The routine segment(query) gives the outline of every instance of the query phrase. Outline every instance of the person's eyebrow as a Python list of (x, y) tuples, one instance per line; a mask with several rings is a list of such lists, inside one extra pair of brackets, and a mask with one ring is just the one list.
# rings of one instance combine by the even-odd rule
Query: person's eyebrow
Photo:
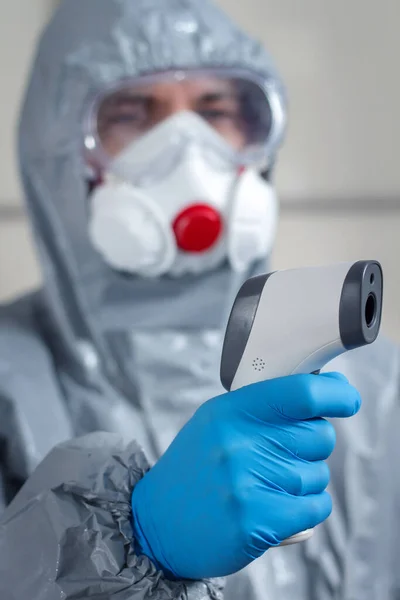
[(152, 100), (151, 94), (137, 93), (126, 93), (117, 96), (111, 99), (110, 100), (110, 107), (117, 106), (126, 103), (135, 104), (146, 103)]
[(220, 91), (206, 92), (201, 95), (199, 99), (199, 102), (209, 103), (222, 100), (238, 100), (238, 94), (233, 91), (222, 90)]

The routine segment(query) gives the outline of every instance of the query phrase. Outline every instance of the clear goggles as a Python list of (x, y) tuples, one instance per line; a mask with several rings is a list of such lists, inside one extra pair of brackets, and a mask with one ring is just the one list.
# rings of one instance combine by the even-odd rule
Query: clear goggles
[[(122, 81), (97, 95), (90, 105), (84, 122), (85, 150), (90, 162), (103, 169), (127, 149), (169, 118), (181, 112), (196, 113), (216, 134), (213, 139), (219, 140), (219, 151), (223, 148), (229, 159), (240, 165), (263, 164), (275, 153), (281, 141), (285, 127), (285, 112), (281, 96), (273, 83), (246, 71), (227, 69), (209, 69), (205, 70), (172, 71), (143, 76), (136, 79)], [(180, 135), (190, 142), (191, 131), (182, 131)], [(170, 144), (180, 144), (178, 131)]]

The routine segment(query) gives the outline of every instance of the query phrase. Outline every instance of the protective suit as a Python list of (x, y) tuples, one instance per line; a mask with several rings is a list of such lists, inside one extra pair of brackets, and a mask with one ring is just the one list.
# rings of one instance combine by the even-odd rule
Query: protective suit
[[(400, 585), (394, 565), (396, 540), (394, 520), (400, 506), (399, 486), (388, 465), (393, 452), (399, 416), (398, 399), (398, 352), (384, 341), (340, 359), (333, 367), (344, 372), (362, 392), (365, 406), (358, 417), (338, 427), (339, 446), (331, 462), (335, 512), (306, 545), (272, 550), (244, 571), (227, 579), (193, 582), (166, 580), (145, 557), (136, 555), (130, 543), (129, 492), (202, 402), (223, 391), (218, 377), (223, 332), (233, 299), (243, 279), (267, 267), (259, 257), (244, 269), (234, 270), (223, 252), (208, 271), (183, 273), (178, 262), (174, 276), (162, 273), (154, 278), (124, 275), (122, 254), (110, 257), (102, 238), (101, 213), (91, 230), (87, 166), (82, 158), (85, 132), (85, 150), (96, 150), (87, 130), (87, 105), (98, 93), (120, 81), (171, 70), (225, 67), (251, 71), (264, 79), (284, 105), (282, 86), (268, 55), (208, 2), (189, 0), (70, 0), (62, 2), (40, 43), (22, 114), (19, 149), (22, 177), (45, 280), (43, 290), (0, 309), (0, 393), (2, 453), (2, 500), (7, 505), (25, 481), (29, 480), (5, 512), (0, 527), (0, 595), (1, 599), (135, 598), (242, 599), (289, 598), (366, 600), (400, 598)], [(273, 163), (280, 137), (270, 147), (268, 169)], [(32, 538), (42, 522), (42, 540)], [(112, 268), (103, 256), (115, 261), (120, 270)], [(32, 562), (32, 547), (41, 558)]]

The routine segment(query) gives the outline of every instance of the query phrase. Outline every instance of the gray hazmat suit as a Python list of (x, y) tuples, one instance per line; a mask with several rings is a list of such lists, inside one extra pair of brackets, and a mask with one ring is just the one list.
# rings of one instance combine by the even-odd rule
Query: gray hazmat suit
[[(40, 43), (22, 113), (19, 150), (23, 182), (44, 275), (44, 289), (0, 309), (0, 382), (1, 498), (5, 509), (0, 526), (0, 600), (68, 600), (84, 598), (131, 600), (209, 599), (244, 600), (278, 599), (323, 600), (400, 599), (400, 579), (396, 568), (400, 506), (398, 477), (389, 463), (395, 452), (399, 425), (398, 352), (386, 341), (342, 357), (332, 367), (345, 373), (361, 392), (365, 403), (358, 417), (337, 425), (338, 446), (331, 461), (334, 513), (307, 544), (272, 550), (244, 571), (223, 581), (195, 582), (169, 581), (144, 557), (136, 556), (131, 546), (130, 491), (202, 402), (222, 392), (218, 376), (222, 337), (231, 303), (242, 281), (227, 265), (205, 275), (158, 279), (126, 278), (112, 271), (93, 249), (88, 238), (88, 194), (82, 150), (82, 120), (87, 100), (112, 82), (166, 69), (217, 66), (237, 66), (279, 81), (268, 55), (206, 0), (63, 0)], [(264, 265), (255, 265), (250, 275)]]

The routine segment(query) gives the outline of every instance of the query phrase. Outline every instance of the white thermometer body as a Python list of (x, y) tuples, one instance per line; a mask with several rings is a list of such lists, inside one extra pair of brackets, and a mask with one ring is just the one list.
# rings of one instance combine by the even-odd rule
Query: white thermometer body
[[(233, 306), (226, 330), (221, 361), (221, 382), (229, 392), (247, 385), (269, 379), (301, 373), (317, 373), (331, 360), (344, 352), (374, 342), (378, 335), (381, 321), (383, 281), (382, 269), (378, 261), (359, 261), (354, 263), (341, 263), (324, 267), (305, 268), (274, 272), (247, 280), (239, 291)], [(311, 529), (287, 539), (282, 545), (287, 545), (308, 539), (312, 534)]]

